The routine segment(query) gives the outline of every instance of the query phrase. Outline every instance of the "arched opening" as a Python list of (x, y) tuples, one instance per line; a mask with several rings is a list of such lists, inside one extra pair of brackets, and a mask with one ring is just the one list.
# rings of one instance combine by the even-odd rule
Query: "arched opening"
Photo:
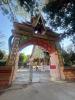
[[(56, 48), (55, 49), (55, 44), (51, 44), (46, 40), (38, 38), (32, 38), (29, 40), (24, 42), (20, 45), (19, 46), (19, 51), (21, 51), (21, 50), (29, 45), (37, 45), (41, 47), (47, 52), (49, 53), (50, 57), (50, 64), (49, 62), (50, 73), (51, 79), (60, 79), (60, 73), (59, 64), (59, 60)], [(12, 73), (13, 77), (14, 80), (16, 73), (15, 75), (16, 71), (16, 65), (14, 68), (14, 73)], [(17, 60), (16, 64), (18, 62)], [(18, 51), (18, 53), (17, 56), (19, 53)]]
[[(42, 47), (35, 45), (34, 44), (32, 50), (31, 54), (27, 52), (28, 55), (27, 56), (29, 57), (27, 61), (28, 62), (25, 62), (23, 66), (21, 63), (20, 55), (19, 58), (20, 61), (18, 61), (18, 68), (20, 68), (16, 70), (16, 73), (14, 83), (21, 84), (19, 83), (23, 84), (28, 83), (30, 82), (30, 75), (33, 75), (31, 77), (32, 78), (32, 82), (48, 82), (50, 79), (50, 57), (48, 51), (47, 51)], [(23, 47), (21, 50), (20, 48), (19, 55), (23, 53), (24, 55), (24, 53)], [(31, 47), (29, 47), (33, 45), (28, 45), (28, 47), (27, 45), (24, 49), (27, 50), (25, 48), (31, 49)], [(32, 74), (30, 72), (30, 66), (32, 67)], [(30, 65), (28, 64), (30, 63)], [(26, 55), (26, 52), (25, 53)]]

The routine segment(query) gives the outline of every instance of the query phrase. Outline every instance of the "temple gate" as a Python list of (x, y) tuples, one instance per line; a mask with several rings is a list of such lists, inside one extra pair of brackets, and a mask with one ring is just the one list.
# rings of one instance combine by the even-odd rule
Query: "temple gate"
[(58, 43), (59, 39), (59, 35), (53, 32), (47, 27), (45, 27), (44, 21), (41, 15), (40, 15), (36, 17), (32, 17), (32, 22), (30, 23), (22, 23), (14, 22), (14, 29), (12, 31), (12, 38), (10, 38), (9, 46), (11, 47), (10, 50), (10, 54), (7, 62), (7, 66), (11, 69), (11, 72), (9, 80), (9, 83), (10, 85), (15, 78), (15, 74), (17, 69), (18, 63), (18, 59), (19, 51), (25, 47), (32, 44), (35, 45), (41, 46), (42, 47), (47, 51), (49, 52), (50, 56), (50, 71), (51, 79), (58, 80), (63, 78), (62, 74), (60, 70), (60, 68), (63, 68), (63, 64), (59, 48), (59, 44)]

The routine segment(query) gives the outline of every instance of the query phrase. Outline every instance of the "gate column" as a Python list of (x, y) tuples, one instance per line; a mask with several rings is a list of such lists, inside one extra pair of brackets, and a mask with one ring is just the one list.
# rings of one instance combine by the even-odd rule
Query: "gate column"
[(10, 78), (10, 82), (12, 82), (14, 80), (16, 72), (18, 66), (18, 62), (19, 56), (18, 57), (19, 46), (20, 36), (16, 35), (14, 35), (13, 43), (12, 46), (11, 50), (7, 63), (8, 66), (11, 67), (12, 71)]
[(56, 51), (50, 54), (50, 69), (51, 79), (54, 80), (60, 80), (60, 71), (59, 66), (60, 68), (59, 63), (59, 61), (58, 56)]
[(61, 48), (58, 42), (57, 43), (56, 47), (57, 51), (57, 52), (59, 63), (60, 75), (62, 80), (65, 80), (64, 71), (63, 73), (64, 68), (64, 64), (62, 55), (61, 54)]
[(50, 54), (50, 71), (52, 80), (57, 80), (64, 79), (64, 75), (63, 70), (64, 66), (63, 63), (63, 59), (61, 55), (59, 45), (57, 44), (55, 48), (55, 51)]

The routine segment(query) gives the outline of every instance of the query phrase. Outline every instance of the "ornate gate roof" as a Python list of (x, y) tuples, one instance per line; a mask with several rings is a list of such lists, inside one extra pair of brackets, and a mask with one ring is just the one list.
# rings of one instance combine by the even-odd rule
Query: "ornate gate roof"
[(14, 28), (13, 33), (16, 34), (26, 35), (33, 36), (41, 38), (54, 40), (58, 40), (59, 34), (57, 34), (54, 32), (49, 28), (45, 26), (43, 17), (40, 15), (39, 15), (35, 17), (32, 17), (31, 23), (27, 23), (23, 22), (23, 23), (14, 22)]

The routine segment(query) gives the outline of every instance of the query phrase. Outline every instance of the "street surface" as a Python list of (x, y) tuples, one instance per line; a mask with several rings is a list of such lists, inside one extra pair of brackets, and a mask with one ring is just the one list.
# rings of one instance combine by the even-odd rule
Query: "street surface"
[(0, 100), (75, 100), (75, 83), (71, 83), (59, 82), (53, 82), (49, 81), (51, 82), (36, 83), (35, 83), (31, 85), (26, 86), (28, 87), (24, 87), (20, 88), (20, 87), (16, 89), (13, 89), (13, 88), (6, 91), (1, 95), (0, 96)]
[[(17, 71), (16, 78), (14, 82), (14, 84), (22, 84), (29, 83), (29, 72), (30, 74), (29, 69), (23, 68), (25, 69), (20, 69)], [(32, 74), (32, 82), (46, 82), (50, 80), (50, 71), (45, 71), (47, 72), (41, 71), (33, 71)]]

